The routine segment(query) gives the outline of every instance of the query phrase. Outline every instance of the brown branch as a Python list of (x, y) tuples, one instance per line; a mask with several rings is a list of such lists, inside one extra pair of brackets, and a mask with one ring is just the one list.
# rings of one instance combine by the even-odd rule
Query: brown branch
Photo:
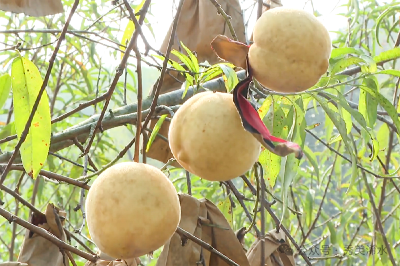
[[(247, 208), (243, 200), (244, 196), (238, 191), (236, 187), (231, 180), (225, 182), (228, 185), (238, 201), (244, 210), (246, 215), (250, 222), (252, 222), (253, 218)], [(253, 227), (256, 232), (257, 237), (261, 237), (261, 234), (259, 230), (256, 225), (253, 225)]]
[[(154, 95), (152, 102), (150, 106), (150, 111), (147, 115), (143, 124), (143, 128), (147, 128), (147, 126), (150, 121), (151, 117), (155, 110), (158, 102), (158, 100), (166, 71), (167, 66), (174, 41), (178, 23), (182, 8), (184, 1), (185, 0), (180, 0), (173, 22), (172, 28), (168, 45), (167, 49), (163, 63), (161, 72)], [(147, 141), (143, 141), (143, 144), (144, 150), (147, 145)]]
[(177, 233), (181, 236), (183, 236), (191, 240), (205, 249), (217, 255), (229, 265), (239, 266), (240, 265), (230, 259), (226, 256), (217, 250), (209, 244), (200, 239), (181, 228), (179, 227), (177, 227), (176, 232)]
[[(90, 186), (85, 183), (84, 183), (68, 177), (54, 173), (49, 171), (41, 170), (39, 174), (48, 178), (74, 185), (78, 187), (85, 188), (83, 189), (89, 190)], [(11, 165), (10, 170), (26, 171), (22, 165)], [(0, 167), (4, 167), (6, 165), (1, 165), (0, 163)]]
[[(139, 52), (137, 47), (135, 47), (134, 50), (136, 55), (137, 61), (136, 69), (138, 82), (137, 95), (137, 107), (138, 109), (137, 114), (136, 129), (136, 133), (135, 137), (138, 141), (135, 142), (134, 155), (134, 160), (135, 162), (139, 162), (140, 152), (140, 136), (142, 129), (141, 125), (142, 117), (142, 109), (143, 87), (142, 71), (141, 62), (141, 56)], [(124, 0), (125, 4), (129, 6), (127, 2), (127, 0)], [(145, 141), (142, 142), (145, 143)]]
[(34, 225), (14, 215), (0, 207), (0, 215), (7, 219), (10, 223), (14, 222), (38, 235), (42, 236), (42, 237), (51, 242), (61, 249), (69, 251), (83, 258), (93, 262), (96, 262), (98, 258), (97, 256), (82, 251), (64, 242), (55, 236), (51, 234), (44, 229), (40, 227)]
[[(266, 208), (268, 212), (276, 223), (278, 223), (280, 227), (284, 232), (285, 234), (289, 239), (295, 247), (296, 249), (303, 258), (307, 264), (307, 265), (311, 266), (311, 263), (307, 256), (302, 249), (301, 249), (285, 226), (281, 223), (280, 222), (278, 218), (273, 211), (270, 204), (265, 204), (264, 202), (264, 208)], [(245, 176), (241, 176), (241, 177), (247, 185), (251, 191), (253, 195), (256, 195), (256, 191), (254, 187)]]
[(2, 185), (9, 171), (12, 164), (15, 159), (20, 148), (22, 144), (25, 140), (29, 132), (32, 121), (37, 109), (42, 96), (47, 86), (56, 57), (62, 42), (65, 38), (66, 32), (73, 15), (75, 12), (79, 3), (79, 0), (75, 0), (70, 12), (69, 16), (66, 21), (58, 41), (51, 57), (49, 61), (49, 66), (46, 73), (45, 77), (40, 90), (33, 106), (29, 117), (24, 129), (18, 142), (15, 148), (15, 151), (11, 157), (0, 179), (0, 185)]
[(376, 206), (374, 201), (373, 194), (370, 187), (364, 170), (361, 170), (362, 174), (363, 180), (367, 189), (368, 194), (369, 198), (371, 204), (376, 218), (376, 222), (378, 226), (378, 228), (384, 243), (388, 253), (389, 258), (392, 264), (392, 265), (396, 266), (397, 265), (394, 258), (387, 239), (378, 210)]
[(0, 186), (0, 190), (2, 190), (14, 197), (17, 201), (28, 207), (32, 212), (39, 216), (43, 217), (45, 215), (32, 204), (27, 201), (17, 193), (2, 184)]
[[(322, 208), (331, 180), (334, 170), (338, 155), (336, 154), (333, 162), (331, 171), (328, 177), (327, 185), (326, 186), (320, 203), (319, 206), (316, 216), (313, 221), (308, 231), (302, 241), (300, 245), (300, 247), (302, 247), (313, 230), (314, 229), (322, 210)], [(340, 147), (340, 142), (339, 144), (339, 149)]]
[(262, 13), (263, 4), (263, 0), (257, 0), (258, 5), (257, 14), (257, 20), (261, 17)]
[[(51, 141), (50, 151), (55, 152), (70, 146), (74, 144), (73, 139), (77, 137), (79, 141), (84, 142), (87, 138), (91, 128), (99, 120), (99, 115), (94, 115), (78, 124), (53, 135)], [(104, 130), (117, 127), (122, 125), (135, 123), (136, 119), (137, 104), (131, 104), (113, 110), (105, 116), (102, 126)], [(160, 95), (158, 102), (159, 105), (170, 106), (176, 106), (183, 103), (193, 96), (195, 91), (197, 90), (197, 86), (190, 86), (187, 91), (185, 97), (182, 97), (184, 89), (181, 89)], [(202, 85), (205, 89), (219, 91), (226, 91), (224, 81), (222, 77), (205, 82)], [(0, 162), (8, 161), (14, 152), (6, 152), (0, 155)], [(149, 108), (152, 103), (152, 98), (146, 98), (143, 102), (143, 108)], [(240, 80), (245, 78), (245, 70), (237, 71), (237, 75)], [(201, 87), (198, 91), (205, 91)], [(143, 114), (144, 114), (150, 110), (145, 110)]]
[(232, 24), (231, 21), (232, 18), (225, 12), (220, 4), (215, 0), (210, 0), (213, 5), (217, 8), (218, 12), (224, 19), (227, 24), (231, 34), (233, 40), (238, 41), (238, 38), (236, 34)]
[[(103, 108), (99, 118), (95, 126), (95, 132), (99, 128), (101, 128), (102, 121), (109, 104), (110, 100), (118, 82), (119, 78), (122, 74), (126, 66), (130, 53), (130, 51), (134, 48), (139, 32), (138, 28), (136, 28), (127, 47), (124, 55), (116, 72), (115, 76), (109, 89), (107, 92), (107, 97)], [(147, 13), (148, 8), (150, 4), (151, 0), (147, 0), (144, 4), (141, 10), (141, 15), (139, 20), (139, 24), (142, 24)], [(95, 134), (90, 138), (85, 148), (84, 154), (88, 153), (93, 142)]]
[[(316, 139), (330, 150), (344, 159), (349, 162), (351, 162), (351, 160), (342, 154), (331, 147), (325, 142), (317, 136), (311, 131), (307, 129), (304, 130)], [(357, 163), (357, 167), (370, 174), (378, 178), (386, 178), (386, 177), (379, 175), (365, 168), (361, 165)]]
[[(302, 235), (303, 238), (306, 238), (305, 235), (304, 229), (302, 223), (301, 224), (300, 214), (298, 213), (294, 214), (296, 215), (298, 222)], [(295, 201), (296, 200), (295, 197), (293, 190), (293, 188), (290, 184), (290, 189), (291, 195), (293, 202), (294, 207), (297, 212), (299, 210)]]

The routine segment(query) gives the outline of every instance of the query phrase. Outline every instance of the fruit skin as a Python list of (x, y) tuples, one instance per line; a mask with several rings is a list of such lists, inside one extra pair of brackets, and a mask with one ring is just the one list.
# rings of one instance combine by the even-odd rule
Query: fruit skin
[(87, 223), (91, 238), (101, 251), (114, 258), (125, 259), (142, 256), (157, 249), (166, 243), (175, 231), (179, 223), (181, 215), (179, 199), (172, 183), (160, 170), (150, 165), (132, 162), (124, 162), (115, 165), (104, 171), (94, 182), (89, 191), (86, 201)]
[(204, 179), (211, 181), (225, 181), (241, 175), (251, 168), (258, 158), (260, 151), (260, 143), (248, 132), (243, 128), (239, 114), (233, 102), (233, 98), (232, 94), (208, 91), (196, 94), (182, 105), (175, 114), (170, 125), (168, 137), (171, 150), (175, 158), (181, 166), (193, 174), (197, 175)]
[(321, 22), (320, 23), (314, 15), (302, 10), (282, 7), (279, 7), (266, 11), (257, 21), (253, 31), (254, 41), (249, 50), (249, 63), (253, 70), (255, 79), (269, 89), (279, 92), (289, 93), (294, 92), (301, 92), (315, 85), (323, 74), (325, 74), (328, 68), (331, 49), (331, 40), (328, 32)]

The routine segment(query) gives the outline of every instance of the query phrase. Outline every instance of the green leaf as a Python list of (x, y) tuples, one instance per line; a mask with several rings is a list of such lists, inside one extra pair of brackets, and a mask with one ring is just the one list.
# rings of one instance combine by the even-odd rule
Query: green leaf
[(304, 147), (303, 151), (307, 158), (309, 162), (310, 162), (314, 169), (314, 171), (317, 177), (318, 183), (320, 183), (320, 179), (319, 181), (320, 176), (319, 167), (316, 157), (314, 153), (308, 146), (304, 146)]
[(334, 225), (330, 220), (327, 224), (328, 228), (329, 228), (330, 236), (330, 240), (333, 245), (334, 245), (338, 242), (337, 241), (336, 229)]
[[(127, 46), (135, 30), (135, 25), (133, 21), (131, 20), (130, 19), (124, 31), (124, 33), (121, 42), (122, 45)], [(143, 1), (138, 5), (136, 7), (134, 10), (135, 15), (143, 6), (145, 2), (145, 0), (141, 0)], [(125, 51), (126, 48), (122, 46), (120, 46), (121, 51)], [(121, 60), (123, 57), (124, 53), (121, 53)], [(138, 18), (138, 14), (134, 17)]]
[[(350, 119), (350, 123), (351, 121), (351, 117), (353, 117), (362, 128), (364, 132), (368, 134), (369, 138), (365, 140), (368, 142), (370, 138), (373, 144), (373, 152), (371, 156), (370, 160), (374, 160), (376, 157), (378, 153), (379, 149), (379, 144), (374, 135), (373, 131), (368, 127), (363, 115), (354, 109), (350, 107), (345, 97), (339, 92), (337, 97), (334, 95), (327, 93), (330, 97), (342, 107), (350, 114), (351, 114)], [(348, 134), (350, 133), (349, 131)]]
[(152, 131), (150, 136), (149, 139), (148, 144), (147, 142), (146, 152), (148, 152), (151, 146), (159, 131), (165, 119), (165, 118), (169, 115), (165, 114), (160, 117)]
[[(368, 127), (373, 128), (377, 118), (377, 109), (378, 103), (374, 97), (363, 90), (360, 91), (358, 111), (364, 116), (366, 123)], [(376, 78), (377, 77), (372, 76), (364, 78), (363, 83), (364, 85), (377, 91), (378, 89), (378, 82)]]
[(2, 109), (7, 99), (8, 99), (11, 87), (11, 78), (9, 74), (2, 74), (4, 75), (0, 76), (0, 109)]
[(216, 66), (213, 66), (209, 68), (200, 75), (200, 82), (202, 83), (210, 80), (222, 74), (223, 73), (220, 67)]
[[(123, 51), (127, 50), (126, 49), (125, 47), (128, 45), (129, 41), (132, 36), (135, 29), (135, 26), (133, 21), (131, 20), (129, 20), (127, 25), (124, 31), (122, 38), (121, 43), (123, 46), (120, 46), (120, 49)], [(124, 53), (121, 52), (121, 59), (123, 58), (124, 54)]]
[(227, 92), (229, 92), (235, 88), (235, 87), (238, 83), (239, 82), (238, 79), (236, 72), (230, 67), (224, 64), (220, 64), (219, 66), (223, 72), (224, 73), (223, 76), (225, 84), (225, 86), (227, 90)]
[(381, 45), (379, 41), (379, 32), (380, 26), (384, 18), (389, 15), (396, 10), (400, 10), (400, 6), (393, 6), (386, 9), (386, 10), (382, 12), (380, 16), (376, 19), (375, 34), (376, 40), (378, 44), (378, 45), (382, 46)]
[(373, 56), (373, 60), (377, 63), (384, 62), (382, 61), (392, 60), (398, 58), (400, 58), (400, 48), (398, 47), (385, 51), (374, 57)]
[(372, 98), (373, 96), (377, 101), (385, 110), (393, 121), (393, 122), (396, 127), (398, 132), (400, 132), (400, 122), (399, 118), (397, 114), (397, 110), (395, 108), (388, 99), (387, 99), (380, 93), (376, 90), (372, 88), (370, 88), (364, 85), (360, 85), (360, 88), (371, 94)]
[(389, 70), (385, 70), (375, 73), (378, 74), (388, 74), (393, 76), (400, 77), (400, 72), (399, 70), (387, 69)]
[(349, 54), (355, 54), (359, 55), (363, 54), (363, 52), (362, 50), (351, 47), (339, 47), (341, 48), (336, 48), (332, 49), (331, 56), (331, 58), (334, 58)]
[(264, 179), (267, 179), (269, 184), (272, 189), (275, 185), (276, 179), (279, 174), (281, 166), (281, 157), (274, 154), (267, 150), (263, 150), (260, 155), (259, 157), (259, 161), (265, 168), (264, 175)]
[(198, 75), (199, 71), (199, 66), (198, 61), (195, 55), (181, 42), (180, 42), (182, 47), (183, 47), (189, 56), (191, 60), (191, 61), (193, 64), (193, 70), (191, 70), (197, 74), (194, 75)]
[(259, 115), (261, 119), (264, 119), (265, 116), (268, 112), (272, 103), (272, 96), (268, 96), (263, 102), (261, 106), (258, 110)]
[(224, 200), (218, 203), (218, 207), (223, 214), (225, 218), (228, 222), (231, 228), (233, 228), (233, 215), (231, 203), (230, 198), (227, 196)]
[(338, 130), (345, 144), (347, 150), (351, 156), (352, 166), (352, 173), (351, 182), (348, 188), (347, 192), (349, 191), (351, 187), (354, 183), (355, 179), (357, 176), (357, 163), (355, 155), (349, 138), (346, 131), (346, 126), (344, 120), (340, 117), (338, 113), (335, 112), (330, 108), (325, 100), (319, 96), (315, 94), (312, 94), (314, 97), (319, 103), (335, 126)]
[(333, 75), (343, 70), (352, 65), (363, 63), (366, 61), (361, 58), (357, 57), (350, 57), (348, 58), (344, 58), (335, 63), (331, 71), (331, 75)]
[(307, 226), (310, 227), (312, 221), (313, 213), (313, 207), (315, 191), (311, 189), (310, 188), (307, 192), (305, 203), (304, 212), (306, 215), (305, 217)]
[(189, 57), (180, 52), (176, 50), (172, 50), (171, 53), (178, 57), (180, 61), (186, 65), (190, 71), (194, 72), (196, 73), (194, 64), (193, 63)]
[[(15, 120), (15, 127), (18, 138), (20, 138), (31, 112), (43, 82), (39, 70), (32, 62), (25, 58), (19, 56), (13, 60), (11, 74), (13, 92), (13, 96)], [(46, 91), (44, 91), (32, 121), (30, 129), (25, 141), (23, 143), (20, 150), (23, 165), (25, 170), (32, 178), (36, 178), (43, 166), (47, 158), (50, 145), (51, 129), (51, 117), (48, 97)]]
[(14, 123), (15, 122), (12, 122), (2, 127), (0, 127), (0, 139), (2, 139), (12, 135), (16, 134)]

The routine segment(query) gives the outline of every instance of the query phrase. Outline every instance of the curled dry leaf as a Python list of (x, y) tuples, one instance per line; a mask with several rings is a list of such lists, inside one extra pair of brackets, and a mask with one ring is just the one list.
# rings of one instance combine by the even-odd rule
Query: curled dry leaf
[[(49, 265), (60, 266), (69, 265), (68, 257), (63, 255), (58, 247), (44, 238), (27, 230), (26, 229), (25, 238), (17, 261), (20, 262), (26, 263), (30, 266), (38, 266)], [(66, 236), (62, 227), (65, 220), (59, 217), (65, 217), (65, 212), (59, 209), (52, 204), (48, 204), (45, 217), (39, 216), (36, 214), (32, 215), (31, 223), (35, 225), (43, 228), (63, 241), (65, 242)], [(59, 229), (61, 226), (61, 232)]]
[[(276, 232), (276, 229), (267, 233), (265, 237), (265, 265), (272, 266), (294, 266), (295, 262), (293, 256), (293, 251), (288, 243), (287, 238), (281, 229), (280, 232)], [(250, 266), (257, 266), (261, 265), (261, 240), (256, 240), (247, 252), (247, 256)]]
[(235, 41), (230, 39), (226, 36), (222, 35), (218, 35), (212, 40), (211, 45), (212, 48), (219, 58), (230, 62), (236, 66), (246, 69), (246, 58), (250, 47), (240, 42)]
[(0, 9), (6, 11), (10, 11), (16, 13), (23, 13), (30, 16), (35, 16), (37, 17), (42, 16), (46, 16), (64, 12), (63, 6), (61, 0), (0, 0)]
[[(298, 144), (273, 136), (271, 134), (261, 119), (256, 109), (247, 99), (249, 85), (252, 79), (252, 70), (250, 65), (248, 68), (248, 76), (237, 85), (233, 91), (233, 100), (240, 115), (242, 122), (243, 126), (248, 132), (252, 133), (255, 138), (266, 148), (273, 153), (279, 156), (283, 157), (289, 154), (294, 153), (297, 159), (301, 159), (303, 155), (303, 151)], [(277, 142), (280, 143), (276, 145), (272, 142)]]
[[(184, 194), (179, 194), (181, 209), (181, 220), (179, 226), (181, 228), (207, 243), (237, 263), (242, 266), (250, 266), (248, 262), (244, 251), (236, 236), (223, 215), (215, 205), (206, 199), (199, 200), (188, 195)], [(180, 235), (175, 233), (171, 238), (164, 246), (163, 250), (157, 262), (156, 266), (175, 266), (179, 265), (192, 266), (198, 266), (200, 261), (204, 261), (203, 265), (214, 266), (227, 266), (229, 265), (216, 255), (206, 250), (192, 241), (187, 239), (182, 239)]]

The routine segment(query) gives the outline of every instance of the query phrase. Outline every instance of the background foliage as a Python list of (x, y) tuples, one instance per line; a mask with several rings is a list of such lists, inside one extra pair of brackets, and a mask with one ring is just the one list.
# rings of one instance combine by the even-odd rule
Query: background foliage
[[(347, 13), (341, 14), (349, 19), (349, 27), (336, 32), (328, 75), (307, 92), (295, 95), (280, 95), (265, 91), (255, 93), (260, 105), (259, 111), (266, 124), (276, 135), (303, 144), (306, 157), (298, 165), (292, 156), (283, 159), (263, 150), (259, 159), (264, 168), (264, 177), (267, 182), (267, 200), (277, 200), (272, 208), (296, 240), (313, 260), (321, 265), (387, 265), (391, 263), (384, 241), (389, 243), (395, 260), (400, 264), (400, 193), (398, 175), (400, 158), (398, 133), (400, 129), (399, 112), (400, 49), (398, 1), (379, 2), (370, 0), (358, 0), (347, 3)], [(52, 120), (107, 92), (116, 71), (105, 58), (120, 62), (126, 41), (133, 32), (132, 24), (127, 24), (129, 15), (123, 4), (103, 1), (81, 1), (54, 64), (47, 89)], [(17, 44), (21, 55), (33, 62), (44, 78), (50, 58), (73, 1), (64, 0), (65, 14), (41, 18), (33, 18), (22, 15), (0, 12), (2, 49), (0, 53), (1, 72), (11, 74), (12, 61), (20, 55), (14, 49)], [(42, 175), (34, 180), (22, 171), (11, 171), (4, 182), (5, 186), (15, 191), (43, 212), (50, 201), (67, 211), (67, 228), (71, 233), (82, 226), (82, 212), (76, 209), (81, 200), (81, 188), (65, 183), (60, 183)], [(251, 224), (237, 200), (226, 186), (217, 182), (209, 182), (191, 175), (192, 194), (197, 198), (205, 197), (219, 206), (235, 231)], [(94, 165), (100, 169), (113, 160), (135, 135), (135, 125), (116, 126), (96, 135), (88, 157), (94, 162), (88, 166), (89, 175)], [(0, 112), (0, 163), (6, 164), (18, 140), (12, 137), (18, 129), (8, 78), (4, 76), (0, 79), (0, 105), (4, 105)], [(78, 146), (60, 142), (57, 150), (49, 154), (42, 169), (75, 179), (84, 175), (85, 158)], [(137, 85), (136, 60), (132, 55), (114, 92), (108, 109), (114, 109), (137, 102)], [(25, 232), (23, 228), (0, 218), (0, 261), (16, 260)], [(204, 75), (212, 72), (225, 74), (228, 92), (237, 84), (237, 77), (229, 64), (212, 67), (201, 65), (184, 50), (183, 55), (189, 55), (187, 64), (203, 75), (186, 75), (187, 85), (202, 84), (210, 78)], [(52, 136), (68, 132), (74, 137), (73, 127), (101, 112), (105, 102), (100, 101), (51, 125)], [(143, 54), (143, 93), (145, 97), (158, 76), (162, 57), (150, 52), (147, 56)], [(0, 190), (1, 207), (25, 220), (29, 220), (29, 210), (9, 194)], [(166, 172), (178, 190), (184, 193), (188, 192), (185, 171), (167, 166)], [(255, 197), (239, 177), (232, 181), (244, 196), (247, 209), (253, 212)], [(75, 233), (76, 237), (95, 251), (86, 227)], [(143, 257), (142, 262), (146, 265), (154, 265), (161, 249), (154, 252), (153, 257)], [(244, 244), (247, 249), (255, 240), (254, 230), (246, 235)], [(267, 231), (276, 228), (272, 218), (267, 214), (266, 223)], [(374, 230), (378, 214), (385, 232)], [(129, 151), (119, 161), (132, 160), (133, 152)], [(246, 177), (255, 185), (254, 172), (250, 171)], [(137, 12), (140, 8), (140, 0), (131, 5)], [(148, 20), (143, 27), (152, 32), (152, 25)], [(160, 163), (149, 159), (148, 163), (161, 167)], [(151, 8), (147, 18), (151, 21), (159, 18), (152, 17)], [(83, 266), (84, 260), (76, 257), (77, 263)], [(71, 245), (81, 247), (73, 238)], [(260, 229), (260, 218), (255, 224)], [(254, 1), (242, 1), (249, 5)], [(299, 255), (298, 263), (304, 263)], [(376, 248), (370, 255), (371, 246)]]

